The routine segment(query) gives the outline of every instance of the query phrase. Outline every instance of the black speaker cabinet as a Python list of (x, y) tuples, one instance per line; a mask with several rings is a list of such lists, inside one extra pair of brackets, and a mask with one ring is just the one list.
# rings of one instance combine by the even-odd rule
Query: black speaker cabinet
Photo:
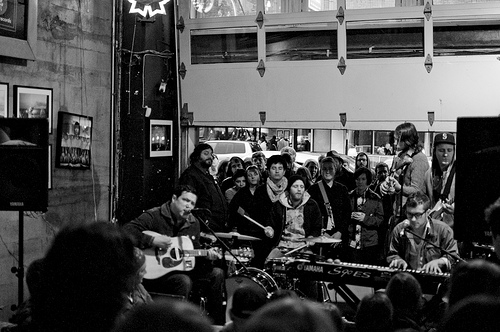
[(29, 211), (46, 211), (48, 204), (48, 119), (32, 119), (0, 118), (0, 210)]
[(456, 162), (457, 166), (455, 204), (455, 222), (454, 226), (455, 238), (460, 241), (484, 243), (491, 243), (489, 228), (484, 219), (484, 210), (500, 196), (500, 117), (465, 117), (457, 119), (457, 157)]

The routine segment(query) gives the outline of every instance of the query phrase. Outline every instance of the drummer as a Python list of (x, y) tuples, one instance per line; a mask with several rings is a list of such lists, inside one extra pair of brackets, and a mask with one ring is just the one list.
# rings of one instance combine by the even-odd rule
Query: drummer
[(274, 230), (274, 235), (273, 239), (275, 247), (271, 252), (268, 257), (270, 259), (284, 256), (289, 251), (302, 247), (304, 252), (312, 243), (308, 243), (303, 239), (308, 238), (317, 237), (321, 235), (322, 224), (321, 213), (317, 204), (305, 190), (305, 181), (301, 176), (293, 175), (289, 180), (286, 189), (272, 207), (271, 214), (271, 225)]
[[(289, 178), (286, 189), (280, 196), (278, 200), (273, 204), (271, 212), (271, 225), (274, 230), (274, 235), (273, 240), (276, 246), (269, 255), (267, 259), (272, 259), (285, 256), (289, 252), (296, 254), (303, 252), (313, 253), (308, 247), (314, 244), (313, 242), (308, 242), (303, 239), (321, 236), (322, 223), (321, 213), (317, 203), (311, 198), (305, 189), (305, 180), (300, 176), (294, 175)], [(313, 299), (317, 299), (317, 290), (314, 282), (305, 281), (300, 281), (299, 289), (308, 297)]]

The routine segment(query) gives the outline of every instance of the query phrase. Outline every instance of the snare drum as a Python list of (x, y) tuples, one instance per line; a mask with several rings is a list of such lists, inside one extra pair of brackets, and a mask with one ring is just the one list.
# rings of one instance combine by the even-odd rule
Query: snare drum
[(279, 258), (273, 258), (266, 261), (265, 267), (265, 271), (269, 273), (273, 277), (280, 289), (293, 289), (292, 281), (288, 277), (287, 273), (288, 263), (294, 261), (294, 259), (290, 257), (281, 257)]
[(252, 267), (246, 267), (241, 269), (230, 275), (226, 280), (227, 302), (227, 309), (229, 310), (232, 306), (232, 298), (236, 289), (242, 287), (252, 287), (255, 291), (260, 292), (268, 298), (270, 297), (272, 293), (278, 289), (278, 286), (274, 279), (266, 272)]

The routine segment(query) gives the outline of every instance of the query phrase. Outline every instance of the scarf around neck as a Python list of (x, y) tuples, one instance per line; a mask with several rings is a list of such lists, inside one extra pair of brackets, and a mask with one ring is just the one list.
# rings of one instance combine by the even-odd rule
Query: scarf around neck
[(287, 186), (288, 182), (287, 178), (283, 177), (276, 185), (270, 178), (267, 179), (267, 183), (266, 187), (267, 191), (269, 197), (273, 203), (279, 200), (280, 195), (284, 192)]

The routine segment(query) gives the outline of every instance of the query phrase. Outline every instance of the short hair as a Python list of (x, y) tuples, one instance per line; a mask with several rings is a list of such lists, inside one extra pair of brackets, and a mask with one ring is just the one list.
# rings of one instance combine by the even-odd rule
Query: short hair
[(425, 211), (426, 210), (430, 208), (430, 200), (428, 196), (422, 192), (418, 191), (409, 195), (406, 202), (406, 206), (411, 208), (415, 208), (419, 205), (423, 205)]
[(270, 169), (273, 164), (282, 164), (285, 170), (286, 170), (288, 169), (288, 165), (285, 159), (282, 155), (272, 155), (271, 157), (267, 159), (266, 166), (268, 170)]
[(467, 297), (448, 310), (441, 322), (438, 331), (447, 332), (468, 332), (472, 331), (491, 332), (496, 332), (500, 323), (500, 301), (498, 297), (482, 295)]
[(196, 162), (197, 162), (201, 154), (201, 152), (207, 149), (210, 149), (212, 152), (213, 154), (213, 147), (206, 143), (202, 143), (198, 145), (197, 145), (189, 157), (191, 165), (192, 164)]
[(365, 174), (366, 176), (367, 181), (367, 185), (370, 185), (372, 181), (372, 173), (368, 168), (364, 167), (359, 167), (354, 173), (354, 180), (356, 180), (360, 175)]
[(392, 331), (393, 306), (390, 300), (386, 294), (381, 292), (377, 292), (375, 293), (364, 297), (360, 302), (357, 309), (355, 320), (357, 331), (362, 332), (379, 332)]
[(246, 171), (243, 169), (237, 169), (235, 173), (232, 176), (233, 183), (237, 178), (244, 177), (246, 181)]
[(263, 158), (265, 162), (266, 160), (265, 154), (261, 151), (257, 151), (253, 153), (251, 158), (253, 159), (256, 158)]
[(176, 197), (180, 197), (184, 191), (185, 192), (192, 193), (192, 194), (197, 195), (196, 189), (190, 185), (183, 184), (175, 187), (173, 193)]
[(500, 198), (497, 199), (497, 200), (486, 208), (484, 212), (485, 216), (485, 219), (489, 226), (491, 230), (493, 236), (495, 237), (500, 234)]
[(386, 163), (382, 162), (380, 162), (376, 164), (375, 169), (376, 170), (378, 170), (380, 168), (387, 168), (389, 171), (389, 167)]
[(480, 259), (476, 259), (465, 262), (460, 262), (453, 271), (450, 280), (450, 286), (448, 296), (449, 301), (448, 302), (450, 307), (452, 306), (461, 300), (469, 296), (482, 294), (500, 297), (500, 267), (493, 263)]
[(238, 287), (234, 292), (232, 300), (232, 306), (229, 312), (236, 317), (245, 319), (250, 317), (255, 311), (267, 303), (267, 298), (265, 293), (261, 289), (243, 285), (242, 287)]

